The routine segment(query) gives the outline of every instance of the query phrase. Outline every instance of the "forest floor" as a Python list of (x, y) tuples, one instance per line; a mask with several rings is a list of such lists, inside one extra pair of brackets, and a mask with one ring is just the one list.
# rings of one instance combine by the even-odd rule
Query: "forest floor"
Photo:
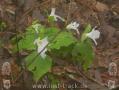
[[(92, 68), (87, 72), (83, 72), (81, 76), (77, 76), (73, 78), (63, 76), (58, 78), (62, 80), (62, 82), (74, 83), (78, 82), (78, 80), (82, 79), (86, 79), (87, 83), (86, 81), (88, 87), (84, 87), (80, 90), (108, 90), (107, 86), (108, 80), (115, 80), (117, 88), (118, 88), (119, 84), (119, 0), (55, 0), (18, 0), (15, 2), (16, 0), (0, 0), (0, 22), (2, 21), (6, 23), (6, 27), (4, 30), (0, 29), (0, 38), (4, 44), (0, 50), (0, 67), (6, 61), (10, 61), (12, 64), (13, 74), (17, 75), (18, 77), (20, 73), (19, 68), (15, 62), (16, 58), (19, 56), (15, 55), (11, 55), (10, 48), (12, 47), (10, 43), (10, 39), (17, 33), (23, 32), (24, 31), (26, 27), (30, 25), (34, 19), (39, 19), (42, 23), (46, 23), (45, 17), (46, 12), (50, 13), (52, 7), (56, 7), (57, 8), (56, 12), (61, 16), (68, 19), (69, 22), (73, 20), (79, 22), (80, 22), (81, 28), (80, 26), (81, 31), (83, 29), (85, 24), (90, 23), (93, 27), (97, 26), (97, 27), (101, 33), (101, 37), (98, 41), (98, 45), (94, 47), (95, 52), (96, 54), (94, 62)], [(23, 75), (24, 78), (22, 78), (18, 79), (11, 90), (43, 90), (41, 89), (31, 89), (30, 82), (30, 77), (27, 77), (27, 75)], [(69, 64), (66, 62), (59, 62), (59, 65), (53, 68), (56, 75), (63, 72), (64, 71), (71, 73), (82, 73), (79, 71), (77, 71), (77, 67), (78, 66)], [(115, 62), (117, 64), (118, 72), (117, 76), (113, 77), (108, 74), (108, 69), (109, 65), (111, 62)], [(78, 90), (80, 89), (66, 89), (62, 88), (58, 90)], [(58, 22), (60, 27), (63, 23), (59, 22)], [(26, 54), (25, 53), (19, 54), (22, 58), (22, 54)], [(1, 81), (3, 77), (0, 77)], [(93, 78), (91, 78), (87, 77), (89, 76)], [(69, 16), (66, 14), (70, 14)], [(119, 90), (119, 89), (115, 89), (115, 90)], [(65, 66), (65, 71), (64, 69)], [(78, 83), (81, 84), (83, 83)], [(47, 89), (42, 89), (45, 90)]]

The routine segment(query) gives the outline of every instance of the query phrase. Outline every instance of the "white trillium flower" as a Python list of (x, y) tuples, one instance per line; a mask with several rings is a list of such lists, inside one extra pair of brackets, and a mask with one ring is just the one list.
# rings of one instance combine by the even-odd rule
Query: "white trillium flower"
[(48, 48), (45, 48), (48, 44), (49, 43), (47, 37), (43, 38), (45, 39), (40, 40), (39, 38), (34, 41), (34, 44), (38, 46), (38, 50), (37, 48), (38, 53), (40, 53), (41, 57), (44, 58), (46, 57), (45, 51), (46, 53), (47, 49)]
[(40, 53), (42, 54), (40, 54), (43, 59), (47, 56), (46, 55), (45, 53), (47, 52), (47, 48), (46, 48)]
[(40, 24), (36, 24), (31, 26), (35, 29), (36, 33), (39, 33), (39, 27), (41, 27), (41, 25)]
[(66, 20), (61, 17), (55, 14), (56, 8), (52, 8), (51, 11), (50, 17), (51, 16), (53, 16), (56, 22), (57, 20), (58, 22), (58, 19), (62, 20), (64, 22)]
[(100, 33), (97, 29), (96, 31), (96, 27), (94, 27), (91, 32), (87, 33), (86, 36), (87, 36), (93, 40), (96, 45), (97, 45), (96, 39), (99, 39), (100, 35)]
[(76, 22), (72, 22), (68, 25), (67, 25), (66, 29), (71, 30), (71, 29), (76, 30), (77, 34), (80, 35), (80, 31), (79, 33), (78, 28), (80, 24)]

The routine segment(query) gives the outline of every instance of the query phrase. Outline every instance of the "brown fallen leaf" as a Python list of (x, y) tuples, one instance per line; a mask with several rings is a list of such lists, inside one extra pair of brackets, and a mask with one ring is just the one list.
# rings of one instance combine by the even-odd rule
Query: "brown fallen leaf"
[(99, 2), (97, 2), (95, 6), (96, 11), (103, 12), (104, 11), (108, 11), (109, 9), (107, 5)]
[(97, 70), (95, 70), (95, 76), (96, 80), (99, 80), (97, 81), (102, 82), (101, 73)]
[(60, 75), (66, 72), (65, 71), (63, 68), (64, 67), (59, 66), (55, 66), (55, 68), (54, 66), (50, 72), (54, 73), (52, 74)]
[(12, 72), (12, 76), (15, 78), (13, 79), (17, 78), (20, 72), (20, 68), (15, 62), (15, 60), (12, 60), (11, 64)]
[(110, 10), (109, 9), (107, 5), (102, 3), (95, 0), (76, 0), (76, 2), (82, 5), (95, 11), (101, 12), (106, 11)]
[(64, 67), (65, 70), (70, 73), (76, 73), (78, 69), (77, 67), (71, 66), (68, 66)]

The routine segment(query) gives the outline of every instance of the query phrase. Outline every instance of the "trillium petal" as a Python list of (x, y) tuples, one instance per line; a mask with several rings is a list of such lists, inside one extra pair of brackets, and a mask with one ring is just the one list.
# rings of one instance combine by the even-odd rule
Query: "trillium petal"
[(97, 41), (95, 39), (91, 39), (94, 41), (95, 45), (97, 45)]
[(66, 20), (61, 17), (55, 14), (56, 8), (52, 8), (51, 11), (50, 17), (51, 16), (53, 16), (56, 22), (58, 19), (59, 19), (63, 21), (64, 21)]
[(65, 19), (57, 15), (56, 14), (56, 18), (58, 18), (62, 21), (63, 21), (64, 23)]
[(43, 39), (42, 38), (41, 43), (38, 44), (38, 53), (39, 53), (47, 46), (48, 42), (47, 37)]
[(96, 31), (94, 27), (91, 32), (87, 33), (86, 35), (93, 40), (96, 45), (97, 45), (96, 39), (99, 39), (100, 35), (100, 33), (97, 29)]
[(66, 26), (66, 29), (71, 30), (76, 30), (76, 31), (79, 36), (80, 32), (78, 30), (78, 28), (80, 24), (76, 22), (71, 22), (70, 24)]
[(79, 36), (80, 34), (80, 33), (78, 29), (76, 31)]
[(43, 59), (46, 57), (46, 54), (45, 54), (47, 50), (48, 49), (44, 49), (41, 53), (42, 54), (40, 54)]
[(34, 42), (34, 44), (38, 46), (38, 50), (37, 48), (38, 53), (40, 53), (41, 57), (44, 58), (45, 58), (46, 54), (45, 56), (45, 52), (48, 50), (45, 48), (47, 46), (49, 42), (48, 41), (47, 37), (43, 38), (45, 39), (39, 40), (41, 39), (36, 39)]
[(50, 16), (54, 16), (55, 14), (56, 8), (52, 8), (51, 11), (51, 12)]

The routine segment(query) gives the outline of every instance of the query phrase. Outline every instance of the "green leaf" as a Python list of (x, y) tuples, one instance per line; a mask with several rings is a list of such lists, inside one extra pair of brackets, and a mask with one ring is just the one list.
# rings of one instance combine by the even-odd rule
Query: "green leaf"
[(72, 44), (76, 42), (76, 38), (71, 34), (73, 33), (67, 32), (61, 32), (55, 39), (53, 42), (53, 44), (52, 42), (49, 46), (50, 49), (60, 49), (62, 47), (67, 47)]
[(52, 49), (51, 51), (53, 55), (54, 56), (61, 59), (65, 59), (69, 60), (69, 57), (71, 60), (72, 56), (72, 52), (73, 48), (75, 45), (76, 44), (72, 44), (66, 47), (62, 47), (59, 49)]
[(78, 59), (80, 63), (81, 62), (83, 65), (83, 67), (86, 71), (87, 67), (88, 69), (89, 67), (92, 63), (94, 58), (94, 55), (92, 46), (91, 41), (87, 40), (84, 42), (77, 43), (73, 50), (72, 54), (74, 57), (78, 57), (75, 59)]
[[(19, 48), (19, 51), (26, 50), (35, 50), (36, 48), (34, 44), (34, 41), (35, 39), (40, 37), (40, 39), (42, 39), (46, 37), (48, 37), (49, 40), (53, 40), (51, 39), (60, 31), (58, 29), (54, 27), (46, 28), (38, 23), (38, 21), (34, 21), (31, 26), (29, 26), (26, 30), (26, 32), (21, 36), (23, 37), (19, 40), (18, 44)], [(15, 42), (15, 47), (13, 51), (13, 52), (17, 52), (18, 51), (17, 46), (17, 42)], [(36, 28), (39, 33), (37, 33), (35, 29), (35, 24), (36, 26)], [(11, 39), (14, 40), (15, 40), (15, 38)]]
[(90, 24), (88, 24), (85, 29), (81, 37), (81, 41), (83, 41), (87, 38), (86, 34), (90, 32), (92, 29)]
[(59, 29), (54, 27), (49, 27), (51, 28), (41, 28), (39, 35), (40, 38), (49, 37), (47, 38), (52, 39), (59, 31)]
[(48, 16), (48, 21), (51, 23), (53, 23), (55, 20), (54, 16)]
[[(43, 28), (43, 26), (41, 26), (40, 25), (38, 26), (38, 25), (36, 25), (37, 27), (35, 27), (35, 25), (31, 25), (31, 26), (29, 26), (28, 28), (26, 28), (26, 32), (25, 32), (25, 35), (36, 34), (36, 29), (38, 29), (38, 33), (42, 27)], [(33, 26), (34, 26), (34, 27)]]
[[(25, 59), (27, 67), (27, 69), (33, 73), (33, 77), (35, 81), (37, 81), (50, 70), (52, 65), (52, 61), (50, 57), (47, 57), (44, 59), (41, 58), (39, 54), (39, 56), (37, 55), (38, 53), (37, 52), (33, 52), (33, 53), (26, 57)], [(31, 64), (29, 66), (29, 63), (31, 63), (31, 62), (33, 63)], [(33, 59), (35, 61), (32, 62), (32, 61)]]
[(35, 50), (34, 39), (35, 41), (35, 34), (29, 34), (31, 35), (27, 35), (22, 39), (18, 42), (20, 52), (22, 50)]

